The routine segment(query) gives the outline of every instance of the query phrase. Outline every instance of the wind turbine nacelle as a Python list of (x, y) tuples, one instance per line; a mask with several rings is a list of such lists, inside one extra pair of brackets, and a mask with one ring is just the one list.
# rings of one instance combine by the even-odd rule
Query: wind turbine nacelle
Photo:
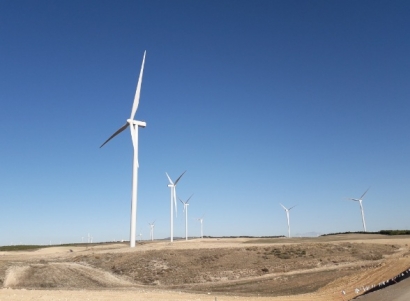
[(168, 184), (167, 187), (171, 187), (170, 188), (174, 186), (170, 184)]
[(140, 121), (129, 119), (127, 119), (127, 121), (130, 125), (133, 124), (138, 126), (139, 127), (146, 127), (146, 122)]

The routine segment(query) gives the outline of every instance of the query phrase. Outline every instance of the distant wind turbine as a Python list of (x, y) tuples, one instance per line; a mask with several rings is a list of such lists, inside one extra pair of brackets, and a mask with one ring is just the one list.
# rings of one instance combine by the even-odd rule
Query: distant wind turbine
[(188, 208), (189, 204), (188, 203), (191, 198), (194, 195), (191, 195), (186, 202), (184, 202), (180, 199), (179, 199), (181, 203), (182, 203), (184, 207), (183, 212), (185, 212), (185, 232), (186, 240), (188, 240)]
[(295, 205), (289, 208), (287, 208), (283, 205), (280, 202), (280, 204), (286, 212), (287, 217), (288, 231), (288, 236), (290, 239), (290, 224), (289, 211), (297, 205)]
[(100, 147), (101, 148), (113, 138), (119, 134), (123, 131), (128, 127), (130, 127), (131, 136), (134, 150), (133, 161), (132, 186), (131, 214), (130, 231), (130, 247), (135, 247), (136, 235), (136, 228), (137, 206), (137, 193), (138, 171), (139, 164), (138, 163), (138, 127), (146, 127), (146, 122), (138, 121), (134, 119), (139, 103), (143, 73), (146, 52), (144, 52), (142, 64), (138, 81), (131, 114), (129, 119), (127, 119), (126, 123), (104, 142)]
[(364, 232), (367, 232), (366, 227), (364, 213), (364, 211), (362, 203), (363, 199), (365, 195), (368, 191), (371, 188), (369, 187), (363, 194), (359, 199), (349, 198), (347, 199), (350, 200), (359, 202), (360, 207), (361, 211), (363, 227), (364, 228)]
[(201, 230), (201, 238), (203, 238), (203, 222), (204, 216), (201, 216), (203, 217), (196, 219), (200, 222)]
[(170, 241), (173, 242), (173, 203), (174, 203), (176, 214), (177, 214), (176, 192), (176, 186), (179, 181), (186, 171), (184, 171), (177, 179), (174, 183), (166, 172), (166, 174), (170, 184), (167, 186), (170, 187), (171, 192), (171, 196), (170, 215)]
[(150, 236), (152, 242), (154, 239), (154, 233), (155, 221), (151, 223), (148, 223), (150, 227)]

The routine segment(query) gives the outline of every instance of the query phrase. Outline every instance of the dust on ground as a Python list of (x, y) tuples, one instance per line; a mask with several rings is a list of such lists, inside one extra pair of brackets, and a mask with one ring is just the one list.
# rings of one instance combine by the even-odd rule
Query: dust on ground
[(299, 300), (349, 300), (356, 296), (355, 288), (375, 284), (390, 278), (410, 267), (409, 236), (392, 237), (381, 235), (362, 235), (340, 235), (315, 238), (242, 239), (199, 239), (187, 241), (177, 241), (172, 244), (163, 241), (139, 243), (133, 250), (122, 244), (109, 244), (105, 245), (49, 248), (28, 252), (0, 252), (0, 284), (5, 288), (0, 291), (0, 300), (33, 300), (56, 300), (61, 297), (67, 300), (109, 300), (108, 295), (123, 300), (195, 300), (246, 300), (261, 299), (294, 301)]

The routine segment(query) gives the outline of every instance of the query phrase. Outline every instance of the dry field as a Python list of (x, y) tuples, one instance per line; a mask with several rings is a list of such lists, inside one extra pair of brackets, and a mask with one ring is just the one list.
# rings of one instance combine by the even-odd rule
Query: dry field
[[(187, 241), (177, 241), (172, 244), (162, 241), (139, 243), (135, 249), (130, 249), (124, 244), (45, 248), (33, 251), (18, 251), (0, 252), (0, 301), (9, 300), (126, 300), (270, 300), (309, 301), (350, 300), (357, 296), (355, 289), (373, 285), (391, 278), (406, 269), (410, 268), (410, 236), (394, 236), (350, 234), (315, 238), (235, 239), (198, 239)], [(407, 280), (381, 291), (362, 296), (356, 300), (386, 300), (386, 293), (390, 301), (408, 300), (409, 296), (403, 297), (410, 286)]]

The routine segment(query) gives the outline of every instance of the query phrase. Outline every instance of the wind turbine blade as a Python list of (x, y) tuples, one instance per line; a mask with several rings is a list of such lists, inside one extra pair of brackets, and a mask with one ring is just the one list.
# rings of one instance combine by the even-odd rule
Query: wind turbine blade
[(192, 194), (185, 203), (186, 204), (187, 204), (193, 195), (194, 194)]
[(370, 186), (363, 194), (360, 198), (361, 201), (363, 198), (370, 188)]
[(288, 210), (285, 206), (280, 203), (280, 204), (286, 212)]
[(185, 212), (186, 203), (185, 203), (179, 198), (180, 201), (183, 205), (183, 212)]
[(112, 135), (99, 147), (101, 148), (113, 138), (120, 133), (126, 129), (129, 125), (127, 122), (125, 125), (124, 125)]
[(174, 194), (173, 197), (174, 199), (175, 213), (177, 217), (177, 210), (176, 195), (176, 190), (175, 185), (173, 190)]
[(290, 210), (298, 205), (295, 205), (291, 207), (287, 210)]
[(174, 185), (174, 184), (168, 174), (166, 173), (167, 176), (169, 180), (170, 184)]
[(144, 54), (140, 72), (139, 79), (137, 85), (136, 91), (133, 104), (132, 110), (130, 118), (131, 119), (133, 120), (139, 104), (139, 100), (140, 96), (142, 79), (145, 60), (146, 51), (144, 51)]
[(185, 173), (187, 171), (184, 171), (178, 178), (175, 182), (174, 186), (175, 184), (176, 186), (178, 182)]

